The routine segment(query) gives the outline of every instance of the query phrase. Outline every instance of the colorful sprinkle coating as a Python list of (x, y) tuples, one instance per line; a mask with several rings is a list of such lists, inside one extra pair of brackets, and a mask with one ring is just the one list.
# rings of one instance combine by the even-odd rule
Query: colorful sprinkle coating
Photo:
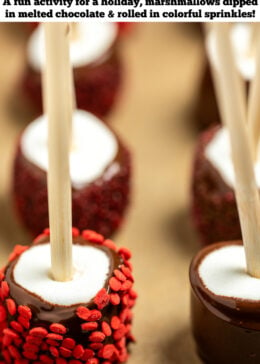
[[(75, 338), (64, 322), (54, 322), (47, 324), (35, 319), (33, 309), (25, 305), (19, 305), (10, 294), (9, 284), (6, 280), (5, 273), (6, 269), (1, 271), (0, 280), (0, 347), (2, 354), (0, 364), (9, 363), (22, 364), (114, 364), (124, 363), (128, 357), (128, 344), (135, 341), (131, 332), (132, 316), (132, 309), (138, 294), (132, 289), (133, 282), (131, 270), (127, 262), (131, 255), (127, 249), (117, 249), (114, 243), (107, 244), (108, 240), (104, 240), (103, 236), (92, 231), (85, 231), (81, 236), (87, 241), (99, 245), (103, 245), (115, 251), (120, 255), (122, 263), (113, 273), (109, 280), (107, 289), (101, 289), (94, 298), (90, 308), (80, 304), (75, 310), (75, 318), (77, 318), (81, 342), (77, 342), (79, 335)], [(9, 263), (20, 256), (28, 247), (17, 246), (10, 256)], [(49, 235), (49, 229), (45, 229), (40, 238), (36, 238), (36, 242)], [(72, 235), (79, 236), (79, 232), (75, 228)], [(115, 314), (108, 316), (109, 310)]]

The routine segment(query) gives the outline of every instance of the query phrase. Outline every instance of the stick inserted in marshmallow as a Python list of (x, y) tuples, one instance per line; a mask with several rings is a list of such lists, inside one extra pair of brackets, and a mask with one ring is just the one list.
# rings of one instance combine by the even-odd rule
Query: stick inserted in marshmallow
[(46, 65), (44, 83), (44, 102), (48, 119), (49, 137), (48, 135), (49, 158), (48, 181), (48, 195), (51, 250), (51, 262), (53, 278), (58, 281), (66, 281), (72, 279), (72, 236), (71, 232), (72, 224), (71, 195), (71, 186), (69, 168), (69, 151), (71, 143), (70, 135), (72, 112), (71, 75), (69, 53), (69, 35), (67, 23), (47, 23), (44, 25), (45, 33)]
[(247, 272), (253, 276), (260, 278), (260, 228), (259, 224), (260, 212), (260, 207), (259, 196), (255, 179), (251, 152), (249, 144), (246, 126), (246, 117), (245, 94), (235, 66), (234, 57), (231, 48), (230, 39), (227, 25), (215, 23), (212, 27), (216, 37), (216, 48), (219, 60), (219, 68), (211, 67), (214, 74), (214, 81), (222, 118), (228, 128), (229, 132), (236, 180), (235, 189), (244, 244), (245, 248), (247, 264)]

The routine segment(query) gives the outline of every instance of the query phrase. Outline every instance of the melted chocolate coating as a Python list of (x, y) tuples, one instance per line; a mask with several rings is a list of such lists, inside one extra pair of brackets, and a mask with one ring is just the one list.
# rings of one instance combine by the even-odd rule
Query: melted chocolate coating
[[(93, 300), (69, 306), (63, 306), (47, 302), (38, 296), (26, 290), (14, 281), (13, 272), (15, 266), (19, 259), (19, 257), (8, 265), (6, 271), (6, 279), (9, 285), (10, 291), (10, 295), (18, 305), (25, 305), (30, 307), (32, 314), (31, 328), (37, 326), (49, 327), (50, 323), (61, 323), (67, 327), (69, 335), (75, 338), (79, 342), (83, 343), (85, 338), (80, 328), (82, 321), (79, 317), (74, 314), (78, 306), (84, 305), (90, 309), (95, 309), (96, 307)], [(110, 288), (108, 282), (114, 270), (120, 267), (122, 260), (118, 254), (106, 247), (98, 245), (95, 245), (96, 248), (104, 251), (109, 257), (111, 263), (110, 264), (109, 274), (104, 286), (108, 293), (110, 292)], [(118, 307), (110, 304), (102, 310), (102, 315), (104, 319), (110, 321), (111, 316), (117, 315)], [(94, 245), (86, 242), (81, 236), (73, 239), (73, 244), (86, 245)], [(49, 241), (49, 237), (45, 237), (36, 243), (39, 244), (43, 244)]]
[(260, 362), (260, 301), (248, 300), (232, 297), (219, 296), (208, 290), (199, 276), (198, 269), (201, 262), (211, 252), (224, 246), (242, 244), (241, 240), (214, 244), (205, 248), (200, 251), (191, 263), (190, 272), (190, 280), (192, 288), (191, 299), (191, 310), (192, 330), (196, 343), (198, 353), (204, 363), (211, 364), (256, 364)]

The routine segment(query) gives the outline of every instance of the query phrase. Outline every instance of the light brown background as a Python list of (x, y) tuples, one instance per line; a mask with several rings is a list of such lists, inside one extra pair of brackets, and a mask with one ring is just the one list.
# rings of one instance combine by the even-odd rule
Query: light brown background
[[(195, 364), (200, 363), (196, 357), (189, 328), (189, 294), (188, 267), (191, 258), (198, 247), (189, 219), (189, 207), (190, 199), (189, 188), (192, 157), (197, 136), (192, 127), (192, 109), (196, 96), (203, 63), (202, 40), (196, 27), (190, 24), (166, 23), (148, 24), (140, 24), (131, 35), (127, 37), (122, 45), (122, 54), (125, 64), (126, 76), (125, 85), (119, 104), (110, 119), (114, 127), (122, 136), (132, 150), (134, 163), (133, 200), (124, 226), (114, 239), (118, 244), (130, 247), (134, 255), (133, 261), (135, 269), (136, 285), (139, 297), (135, 311), (134, 333), (137, 339), (129, 364), (167, 364), (171, 363), (184, 364)], [(13, 156), (16, 140), (20, 132), (32, 116), (17, 98), (17, 80), (20, 76), (24, 67), (26, 38), (17, 25), (0, 23), (0, 198), (0, 263), (3, 264), (15, 243), (30, 243), (30, 238), (15, 219), (12, 209), (10, 194), (10, 180)]]

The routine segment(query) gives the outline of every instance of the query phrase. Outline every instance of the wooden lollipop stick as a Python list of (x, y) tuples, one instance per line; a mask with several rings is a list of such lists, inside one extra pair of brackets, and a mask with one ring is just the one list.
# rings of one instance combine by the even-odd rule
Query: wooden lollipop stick
[(255, 75), (251, 83), (249, 97), (248, 121), (249, 125), (250, 140), (252, 149), (253, 155), (254, 160), (256, 160), (260, 134), (260, 108), (259, 104), (260, 100), (260, 27), (258, 23), (256, 23), (253, 28), (254, 36), (253, 35), (254, 44), (255, 50), (255, 54), (256, 68)]
[[(69, 71), (70, 85), (70, 92), (71, 96), (69, 106), (68, 104), (69, 110), (69, 111), (72, 110), (72, 115), (73, 115), (73, 111), (77, 109), (76, 92), (75, 87), (74, 76), (73, 67), (70, 67)], [(68, 36), (69, 40), (69, 44), (70, 44), (72, 40), (73, 32), (75, 33), (75, 29), (74, 28), (76, 27), (77, 23), (70, 23), (72, 22), (68, 23), (68, 30), (69, 34)], [(72, 148), (73, 144), (73, 125), (72, 121), (73, 117), (69, 120), (69, 124), (70, 144), (70, 148)]]
[(71, 185), (69, 167), (69, 160), (70, 138), (69, 132), (72, 115), (71, 86), (69, 50), (68, 27), (67, 23), (44, 23), (45, 33), (46, 65), (45, 71), (44, 94), (44, 103), (48, 120), (48, 128), (49, 132), (48, 137), (49, 161), (48, 174), (48, 195), (49, 211), (51, 254), (51, 267), (53, 278), (58, 281), (66, 281), (72, 279), (72, 221), (71, 198)]
[(217, 67), (211, 67), (215, 73), (214, 80), (216, 84), (216, 91), (222, 117), (229, 131), (234, 169), (236, 178), (235, 189), (239, 215), (246, 255), (247, 269), (250, 275), (260, 278), (260, 226), (259, 222), (260, 216), (260, 207), (259, 196), (254, 173), (252, 158), (246, 126), (246, 120), (245, 93), (235, 65), (234, 57), (232, 53), (228, 29), (226, 24), (214, 23), (213, 28), (213, 35), (216, 36), (216, 43), (218, 59)]

